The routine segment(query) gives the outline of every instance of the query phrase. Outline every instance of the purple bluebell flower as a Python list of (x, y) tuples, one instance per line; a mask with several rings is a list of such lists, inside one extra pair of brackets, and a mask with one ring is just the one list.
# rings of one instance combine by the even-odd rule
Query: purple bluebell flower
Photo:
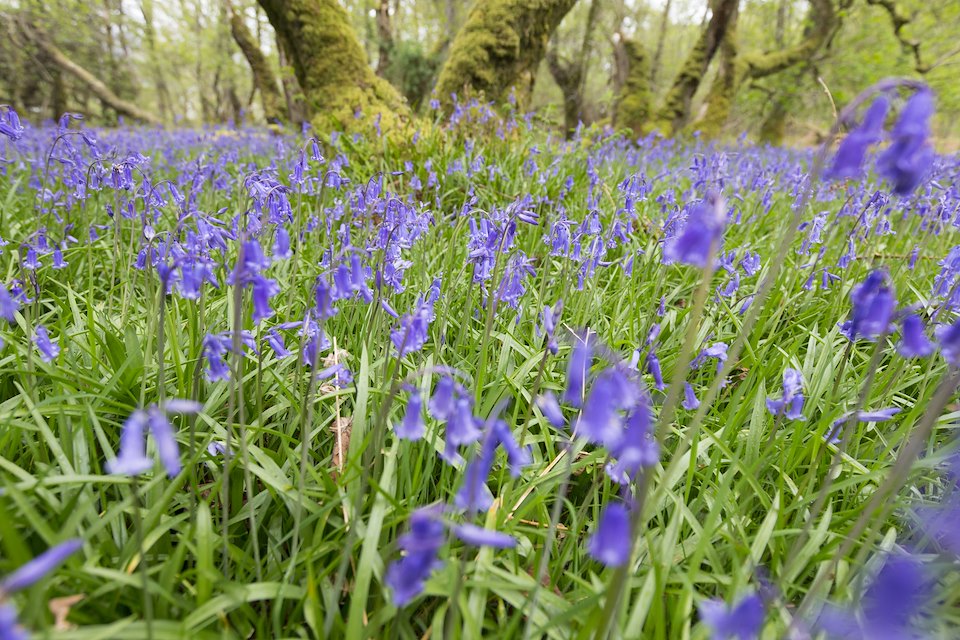
[(207, 364), (205, 371), (207, 379), (212, 382), (229, 379), (230, 375), (230, 369), (223, 357), (228, 353), (230, 341), (228, 337), (212, 334), (208, 334), (203, 340), (202, 356), (206, 360)]
[(698, 369), (704, 363), (707, 358), (717, 359), (717, 371), (719, 372), (727, 358), (728, 344), (721, 342), (717, 342), (702, 350), (690, 364), (690, 368), (694, 370)]
[(889, 331), (896, 303), (893, 288), (886, 284), (888, 278), (886, 272), (878, 269), (870, 273), (864, 281), (853, 288), (851, 295), (852, 309), (851, 319), (841, 324), (841, 333), (850, 340), (861, 338), (873, 340)]
[(24, 130), (17, 113), (12, 107), (6, 105), (4, 113), (0, 117), (0, 134), (7, 137), (14, 142), (20, 140), (23, 134)]
[(655, 465), (659, 459), (659, 445), (654, 437), (653, 418), (648, 393), (642, 391), (638, 402), (628, 415), (625, 422), (626, 426), (621, 438), (610, 449), (610, 454), (615, 458), (615, 462), (607, 463), (605, 470), (610, 479), (619, 484), (626, 484), (635, 479), (641, 469)]
[(640, 390), (637, 384), (631, 379), (625, 370), (618, 367), (611, 367), (598, 375), (591, 388), (575, 427), (576, 433), (591, 442), (609, 447), (615, 446), (622, 436), (623, 415), (619, 412), (633, 408), (640, 399)]
[(11, 323), (14, 323), (16, 319), (15, 315), (21, 304), (14, 298), (3, 284), (0, 284), (0, 317)]
[(753, 640), (758, 638), (763, 626), (766, 615), (764, 604), (759, 595), (753, 594), (742, 597), (736, 604), (729, 606), (721, 600), (708, 600), (701, 603), (698, 607), (701, 619), (711, 630), (711, 640)]
[(401, 559), (390, 564), (385, 575), (385, 581), (393, 593), (393, 604), (398, 607), (405, 606), (423, 591), (426, 581), (432, 572), (443, 566), (443, 562), (438, 559), (438, 551), (444, 543), (444, 527), (435, 508), (428, 507), (415, 511), (410, 518), (410, 530), (399, 538), (398, 546), (406, 553)]
[(293, 354), (286, 347), (282, 336), (275, 329), (271, 329), (266, 339), (268, 344), (274, 352), (277, 358), (285, 358), (290, 356)]
[(954, 366), (960, 366), (960, 320), (958, 320), (951, 325), (942, 325), (935, 330), (935, 335), (940, 347), (942, 353), (947, 362)]
[(472, 444), (480, 439), (482, 433), (478, 425), (478, 421), (473, 414), (471, 402), (468, 397), (458, 397), (455, 403), (455, 408), (448, 419), (445, 434), (446, 445), (444, 455), (448, 462), (454, 462), (458, 457), (457, 451), (460, 446)]
[(865, 157), (869, 147), (879, 142), (882, 138), (884, 122), (889, 105), (889, 100), (881, 94), (868, 108), (860, 125), (853, 130), (841, 141), (827, 176), (835, 179), (860, 177)]
[(516, 539), (512, 536), (494, 530), (486, 529), (476, 525), (467, 523), (453, 527), (454, 534), (462, 541), (473, 546), (485, 546), (502, 549), (511, 548), (515, 547), (517, 543)]
[(536, 404), (540, 409), (551, 425), (557, 428), (563, 427), (566, 421), (556, 396), (551, 390), (537, 396), (536, 400)]
[(586, 337), (575, 336), (575, 341), (568, 365), (567, 374), (567, 382), (563, 398), (565, 402), (577, 408), (581, 406), (585, 387), (586, 377), (592, 357), (592, 348)]
[(891, 132), (891, 145), (877, 158), (877, 173), (893, 182), (893, 192), (904, 197), (913, 192), (923, 179), (933, 163), (934, 153), (928, 142), (929, 132), (929, 121), (934, 112), (933, 95), (932, 91), (924, 89), (915, 93), (907, 102)]
[(665, 241), (663, 252), (663, 260), (665, 264), (681, 263), (702, 268), (706, 267), (711, 251), (717, 251), (725, 223), (724, 199), (716, 192), (710, 191), (703, 200), (688, 207), (683, 228)]
[(689, 411), (696, 410), (701, 405), (692, 386), (688, 382), (684, 382), (684, 399), (682, 403), (683, 408)]
[(934, 348), (933, 343), (925, 336), (922, 320), (915, 314), (909, 314), (903, 318), (901, 325), (901, 341), (897, 346), (897, 350), (900, 355), (906, 358), (920, 358), (928, 356), (933, 352)]
[(272, 279), (264, 277), (258, 274), (251, 278), (252, 288), (252, 298), (253, 304), (252, 319), (255, 325), (258, 325), (262, 320), (273, 316), (275, 312), (270, 306), (269, 299), (280, 292), (280, 288), (276, 281)]
[(131, 414), (122, 426), (120, 438), (120, 445), (117, 457), (106, 462), (106, 469), (111, 474), (133, 476), (146, 472), (153, 466), (153, 461), (146, 456), (145, 437), (145, 431), (148, 425), (149, 417), (145, 411), (138, 409)]
[(35, 336), (33, 340), (42, 360), (48, 363), (56, 359), (60, 352), (60, 348), (56, 341), (51, 339), (45, 326), (38, 324), (35, 328)]
[(423, 437), (425, 430), (425, 426), (422, 414), (422, 400), (419, 391), (415, 388), (411, 388), (404, 416), (401, 423), (394, 428), (399, 438), (415, 441)]
[(77, 539), (70, 539), (49, 549), (40, 555), (24, 564), (0, 582), (0, 595), (11, 594), (29, 587), (53, 571), (81, 548), (84, 541)]
[(456, 386), (454, 380), (448, 376), (442, 376), (438, 382), (433, 394), (428, 402), (428, 411), (433, 418), (443, 421), (448, 420), (456, 408), (456, 399), (455, 392)]
[(179, 449), (172, 426), (164, 412), (155, 406), (148, 409), (148, 424), (157, 446), (157, 452), (160, 460), (167, 472), (168, 476), (172, 478), (179, 474), (181, 467)]
[(862, 638), (872, 640), (919, 640), (927, 636), (919, 632), (916, 620), (931, 596), (931, 583), (920, 561), (908, 555), (896, 555), (890, 557), (865, 591), (855, 601), (858, 606), (843, 608), (833, 605), (826, 607), (814, 625), (818, 631), (826, 631), (829, 637)]
[(603, 510), (594, 532), (588, 540), (587, 545), (588, 552), (593, 558), (609, 567), (619, 567), (629, 561), (631, 553), (632, 539), (629, 512), (623, 504), (618, 502), (613, 502), (606, 505)]
[(834, 421), (830, 430), (825, 435), (825, 439), (829, 442), (835, 444), (841, 439), (843, 425), (849, 421), (854, 420), (858, 422), (883, 422), (888, 421), (901, 412), (901, 409), (897, 407), (889, 407), (871, 411), (850, 412), (846, 413)]
[(769, 412), (774, 416), (783, 415), (790, 420), (804, 420), (802, 413), (804, 401), (804, 397), (802, 393), (803, 383), (802, 373), (792, 368), (786, 368), (783, 373), (783, 396), (779, 399), (767, 398), (766, 405)]
[(647, 369), (654, 379), (654, 388), (662, 392), (666, 387), (663, 378), (659, 359), (652, 347), (646, 357), (645, 361)]
[[(29, 634), (19, 624), (16, 610), (11, 606), (5, 603), (0, 603), (0, 640), (29, 640)], [(2, 121), (0, 121), (0, 127), (2, 127)]]

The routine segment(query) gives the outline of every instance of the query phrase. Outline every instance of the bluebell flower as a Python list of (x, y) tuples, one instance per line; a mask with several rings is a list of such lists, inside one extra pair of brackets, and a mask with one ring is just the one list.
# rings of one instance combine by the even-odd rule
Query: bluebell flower
[(701, 405), (692, 387), (688, 382), (684, 382), (684, 399), (682, 403), (683, 408), (689, 411), (696, 410)]
[(17, 113), (12, 107), (6, 106), (5, 111), (0, 118), (0, 135), (4, 135), (13, 141), (17, 141), (21, 139), (24, 131), (23, 127)]
[(264, 277), (258, 274), (252, 277), (251, 281), (252, 285), (252, 298), (253, 304), (252, 319), (254, 324), (258, 325), (262, 320), (273, 316), (275, 312), (270, 306), (269, 299), (280, 292), (280, 288), (276, 281), (272, 279)]
[(448, 419), (445, 434), (445, 444), (444, 457), (449, 463), (458, 459), (457, 449), (461, 446), (468, 445), (478, 441), (482, 434), (478, 425), (478, 421), (473, 414), (471, 402), (468, 397), (459, 397), (456, 401), (454, 410)]
[(385, 575), (385, 581), (393, 593), (392, 601), (395, 606), (400, 607), (405, 606), (423, 591), (426, 581), (432, 572), (443, 566), (443, 562), (438, 559), (438, 551), (444, 543), (444, 527), (435, 508), (428, 507), (414, 512), (410, 518), (410, 530), (399, 538), (398, 546), (406, 553), (401, 559), (390, 564)]
[(718, 193), (710, 191), (703, 200), (687, 208), (686, 219), (682, 229), (666, 240), (663, 249), (663, 260), (665, 264), (680, 263), (705, 268), (711, 252), (718, 249), (725, 222), (724, 201)]
[(844, 424), (851, 420), (859, 422), (883, 422), (888, 421), (902, 411), (897, 407), (890, 407), (871, 411), (848, 412), (833, 422), (831, 429), (825, 435), (825, 439), (829, 442), (835, 444), (841, 439)]
[(230, 341), (228, 337), (213, 334), (209, 334), (202, 340), (202, 356), (206, 361), (205, 374), (208, 380), (212, 382), (229, 379), (230, 375), (230, 369), (224, 358), (229, 350)]
[(736, 604), (729, 606), (721, 600), (708, 600), (701, 603), (698, 607), (701, 619), (711, 630), (711, 640), (753, 640), (758, 638), (763, 626), (766, 615), (765, 608), (762, 600), (756, 593), (742, 597)]
[(947, 362), (954, 366), (960, 366), (960, 320), (958, 320), (951, 325), (942, 325), (935, 330), (935, 335), (940, 347), (942, 353)]
[(34, 343), (43, 361), (48, 363), (56, 359), (60, 352), (60, 348), (56, 341), (51, 339), (45, 326), (38, 324), (35, 329)]
[(575, 407), (580, 408), (585, 388), (586, 376), (589, 370), (592, 357), (592, 349), (586, 337), (576, 336), (573, 348), (568, 365), (565, 391), (563, 398), (565, 402)]
[(882, 138), (884, 122), (889, 105), (889, 100), (882, 95), (875, 99), (866, 112), (860, 125), (853, 130), (841, 141), (831, 166), (827, 173), (828, 177), (836, 179), (841, 178), (855, 178), (860, 177), (865, 157), (869, 147), (879, 142)]
[(609, 567), (619, 567), (629, 561), (632, 549), (632, 539), (629, 512), (623, 504), (618, 502), (611, 502), (604, 507), (594, 532), (587, 541), (587, 551), (593, 558)]
[(442, 376), (438, 382), (433, 394), (428, 402), (428, 411), (433, 418), (443, 421), (448, 420), (456, 409), (455, 384), (452, 378), (448, 376)]
[(626, 484), (635, 479), (641, 469), (655, 465), (659, 459), (660, 450), (654, 434), (652, 413), (648, 394), (645, 391), (641, 393), (640, 400), (627, 416), (625, 421), (626, 427), (621, 437), (610, 449), (610, 454), (615, 458), (615, 462), (607, 463), (605, 470), (610, 479), (619, 484)]
[(623, 415), (619, 412), (633, 408), (640, 399), (640, 391), (638, 386), (629, 376), (626, 371), (618, 367), (611, 367), (598, 375), (591, 388), (575, 427), (576, 432), (591, 442), (609, 447), (614, 447), (622, 436)]
[(422, 414), (422, 400), (419, 392), (416, 388), (412, 388), (410, 394), (407, 404), (404, 416), (401, 423), (394, 428), (399, 438), (415, 441), (423, 437), (425, 430), (425, 426)]
[(804, 397), (802, 393), (803, 381), (802, 374), (797, 370), (790, 368), (786, 368), (783, 373), (783, 396), (779, 399), (767, 398), (766, 405), (769, 412), (774, 416), (783, 415), (790, 420), (804, 420), (802, 413), (804, 401)]
[(461, 540), (473, 546), (485, 546), (502, 549), (511, 548), (515, 547), (517, 543), (516, 539), (512, 536), (493, 530), (483, 528), (476, 525), (467, 523), (453, 527), (454, 534)]
[(540, 409), (551, 425), (557, 428), (563, 427), (566, 421), (554, 392), (548, 391), (537, 396), (536, 400), (536, 404)]
[(168, 476), (172, 478), (179, 474), (181, 467), (179, 449), (172, 426), (164, 412), (155, 406), (148, 409), (148, 424), (157, 446), (157, 452), (161, 462), (167, 472)]
[(929, 132), (929, 121), (934, 111), (933, 92), (925, 89), (917, 92), (908, 100), (891, 132), (891, 144), (877, 159), (877, 173), (893, 182), (893, 192), (904, 197), (913, 192), (929, 170), (934, 160), (934, 153), (928, 142)]
[(2, 284), (0, 284), (0, 317), (13, 324), (16, 320), (15, 314), (19, 310), (20, 304), (10, 293), (6, 287)]
[(645, 363), (647, 369), (654, 379), (654, 388), (662, 392), (666, 387), (663, 378), (659, 359), (652, 347), (646, 356)]
[(933, 352), (934, 347), (931, 341), (926, 337), (921, 319), (915, 314), (909, 314), (903, 318), (901, 325), (901, 341), (897, 346), (897, 350), (900, 355), (907, 358), (920, 358), (928, 356)]
[(24, 564), (0, 582), (0, 596), (15, 593), (31, 586), (54, 570), (80, 549), (83, 543), (81, 539), (69, 539), (49, 549), (40, 555)]
[(145, 433), (149, 420), (149, 415), (145, 411), (137, 409), (128, 417), (121, 429), (120, 445), (117, 457), (106, 462), (106, 469), (110, 474), (119, 475), (136, 476), (149, 470), (153, 465), (153, 461), (146, 456)]
[(277, 358), (284, 358), (288, 357), (292, 354), (286, 347), (282, 336), (278, 333), (276, 329), (271, 329), (266, 339), (268, 344), (274, 352)]
[[(10, 605), (0, 602), (0, 640), (29, 640), (29, 634), (19, 624), (16, 610)], [(2, 121), (0, 121), (0, 127), (2, 127)]]
[(856, 606), (846, 608), (830, 605), (824, 609), (814, 625), (818, 630), (827, 632), (830, 637), (861, 638), (872, 640), (919, 640), (928, 636), (919, 631), (916, 621), (931, 596), (931, 583), (920, 561), (908, 555), (897, 555), (890, 557), (865, 591), (855, 600)]
[(882, 270), (875, 270), (861, 283), (854, 287), (851, 294), (852, 310), (851, 319), (841, 324), (841, 333), (850, 340), (861, 338), (872, 340), (888, 332), (896, 305), (896, 301), (892, 287), (886, 284), (888, 279), (886, 272)]

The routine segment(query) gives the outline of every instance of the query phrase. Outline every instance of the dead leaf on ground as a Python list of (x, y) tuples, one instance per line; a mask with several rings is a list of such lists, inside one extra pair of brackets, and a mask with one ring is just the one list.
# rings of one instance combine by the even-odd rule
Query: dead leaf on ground
[(67, 618), (73, 606), (86, 598), (85, 594), (75, 594), (73, 595), (50, 599), (48, 606), (50, 611), (54, 617), (54, 629), (57, 631), (70, 631), (76, 629), (77, 625), (69, 622)]
[(352, 417), (338, 417), (332, 423), (331, 428), (334, 432), (335, 436), (334, 447), (331, 464), (334, 468), (333, 474), (334, 478), (342, 471), (349, 447), (352, 430)]

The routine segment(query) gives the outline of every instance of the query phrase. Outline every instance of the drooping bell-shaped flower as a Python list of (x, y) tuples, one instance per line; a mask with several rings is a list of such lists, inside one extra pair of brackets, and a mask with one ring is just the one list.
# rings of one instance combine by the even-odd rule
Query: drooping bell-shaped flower
[(35, 558), (29, 561), (0, 581), (0, 597), (20, 591), (29, 587), (53, 571), (81, 548), (84, 541), (76, 539), (70, 539), (50, 548)]
[(425, 430), (425, 426), (422, 414), (422, 400), (419, 391), (415, 388), (411, 389), (404, 416), (400, 424), (395, 427), (398, 438), (414, 441), (418, 440), (423, 437)]
[(865, 157), (869, 147), (877, 143), (882, 139), (884, 122), (889, 105), (889, 99), (882, 95), (877, 97), (867, 110), (860, 125), (853, 130), (841, 141), (831, 166), (827, 173), (828, 177), (836, 179), (845, 178), (857, 178), (861, 176)]
[(56, 359), (60, 352), (60, 348), (56, 341), (51, 339), (45, 326), (38, 324), (35, 329), (34, 343), (43, 361), (48, 363)]
[(917, 92), (908, 100), (891, 132), (891, 144), (877, 159), (877, 172), (892, 183), (894, 193), (905, 196), (913, 192), (927, 174), (934, 160), (934, 152), (928, 141), (930, 131), (929, 121), (934, 112), (933, 95), (932, 91), (925, 89)]
[(924, 333), (923, 322), (916, 314), (909, 314), (902, 319), (901, 326), (901, 341), (897, 346), (897, 350), (900, 355), (906, 358), (920, 358), (929, 356), (934, 351), (934, 346)]
[(718, 192), (710, 191), (703, 200), (688, 207), (685, 221), (681, 229), (665, 241), (663, 249), (663, 260), (665, 264), (681, 263), (702, 268), (706, 267), (711, 254), (719, 249), (719, 243), (725, 224), (724, 201)]
[(398, 545), (405, 555), (401, 559), (390, 564), (385, 575), (385, 582), (391, 588), (393, 595), (392, 600), (394, 605), (398, 607), (405, 606), (423, 591), (425, 583), (432, 572), (443, 566), (443, 562), (438, 559), (438, 551), (445, 541), (444, 527), (436, 508), (428, 507), (415, 511), (410, 518), (410, 530), (399, 538)]
[(623, 504), (618, 502), (607, 503), (603, 510), (594, 532), (587, 541), (587, 551), (593, 558), (609, 567), (618, 567), (630, 560), (632, 541), (629, 512)]
[(721, 600), (708, 600), (701, 603), (698, 607), (701, 620), (711, 629), (711, 640), (754, 640), (758, 638), (763, 626), (766, 615), (764, 604), (759, 595), (751, 594), (743, 597), (733, 605), (728, 605)]
[(879, 269), (870, 273), (863, 282), (855, 286), (851, 294), (852, 311), (850, 320), (840, 324), (842, 334), (850, 340), (861, 338), (872, 340), (888, 332), (896, 305), (896, 299), (892, 287), (887, 284), (888, 277), (885, 271)]

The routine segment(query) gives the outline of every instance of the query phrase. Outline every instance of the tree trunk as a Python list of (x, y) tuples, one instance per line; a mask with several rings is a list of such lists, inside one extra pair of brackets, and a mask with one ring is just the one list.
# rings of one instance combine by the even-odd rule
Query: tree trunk
[(613, 112), (613, 124), (617, 127), (631, 129), (635, 135), (640, 135), (646, 129), (651, 114), (652, 96), (649, 64), (645, 49), (641, 43), (621, 37), (615, 44), (614, 49), (615, 64), (618, 70), (618, 75), (623, 78), (622, 85), (616, 99)]
[(721, 132), (729, 117), (739, 84), (739, 74), (737, 52), (737, 30), (738, 12), (735, 12), (724, 35), (719, 51), (720, 57), (720, 67), (711, 87), (705, 102), (706, 110), (705, 117), (698, 123), (696, 128), (705, 136), (709, 138), (717, 137)]
[(408, 107), (389, 83), (377, 77), (368, 65), (363, 49), (357, 39), (346, 12), (337, 0), (258, 0), (289, 56), (317, 128), (324, 131), (332, 127), (347, 128), (354, 122), (354, 114), (359, 111), (366, 117), (382, 116), (382, 126), (389, 128), (408, 118)]
[(666, 0), (661, 18), (660, 26), (656, 48), (650, 68), (650, 81), (651, 85), (655, 84), (658, 71), (661, 63), (663, 50), (667, 29), (669, 25), (669, 13), (671, 8), (672, 0)]
[(281, 40), (276, 38), (281, 75), (281, 81), (290, 122), (300, 125), (308, 119), (302, 93), (295, 75), (291, 71), (285, 46)]
[(115, 110), (118, 114), (125, 115), (150, 124), (160, 125), (161, 121), (154, 115), (141, 109), (136, 105), (128, 102), (118, 97), (100, 80), (88, 71), (72, 61), (48, 39), (46, 35), (30, 26), (25, 21), (21, 21), (21, 28), (25, 34), (42, 51), (52, 64), (62, 71), (71, 74), (87, 87), (103, 104)]
[(140, 6), (142, 15), (144, 19), (144, 35), (147, 45), (149, 60), (148, 65), (152, 72), (157, 91), (159, 109), (161, 117), (165, 120), (169, 119), (172, 107), (172, 102), (157, 53), (156, 46), (156, 37), (153, 22), (153, 5), (152, 0), (142, 0)]
[(517, 90), (517, 98), (525, 104), (529, 95), (537, 68), (545, 54), (548, 41), (560, 22), (577, 0), (477, 0), (464, 25), (452, 43), (449, 56), (440, 73), (435, 91), (445, 108), (450, 109), (452, 102), (452, 94), (472, 93), (483, 94), (486, 99), (499, 103), (513, 90)]
[(679, 131), (689, 122), (692, 100), (714, 56), (718, 50), (731, 21), (736, 14), (739, 0), (713, 0), (711, 4), (712, 14), (706, 27), (702, 32), (669, 91), (665, 102), (658, 115), (658, 125), (668, 134)]
[(268, 123), (280, 123), (283, 119), (282, 100), (275, 77), (268, 61), (258, 46), (242, 17), (233, 7), (231, 3), (227, 1), (231, 34), (250, 66), (254, 85), (260, 94), (265, 118)]
[(379, 0), (378, 8), (376, 10), (376, 24), (378, 36), (378, 59), (376, 72), (378, 76), (383, 77), (390, 62), (390, 55), (394, 45), (393, 31), (391, 20), (389, 0)]
[(600, 4), (599, 0), (591, 0), (586, 19), (582, 41), (576, 60), (569, 62), (561, 60), (555, 47), (548, 50), (546, 56), (549, 71), (561, 90), (564, 100), (564, 122), (566, 135), (569, 140), (583, 118), (584, 94), (585, 81), (587, 73), (593, 33), (599, 12)]

